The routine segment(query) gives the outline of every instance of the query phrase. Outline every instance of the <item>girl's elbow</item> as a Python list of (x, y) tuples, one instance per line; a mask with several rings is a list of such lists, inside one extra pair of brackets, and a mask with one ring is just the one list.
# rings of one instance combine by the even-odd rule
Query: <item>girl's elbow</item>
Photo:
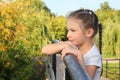
[(43, 47), (42, 50), (42, 54), (46, 54), (46, 51)]
[(51, 54), (47, 49), (43, 48), (42, 49), (42, 54), (49, 54), (47, 55)]

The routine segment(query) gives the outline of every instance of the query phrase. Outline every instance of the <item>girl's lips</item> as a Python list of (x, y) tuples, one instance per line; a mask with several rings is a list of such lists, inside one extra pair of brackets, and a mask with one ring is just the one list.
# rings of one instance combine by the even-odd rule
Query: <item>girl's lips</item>
[(75, 40), (70, 39), (67, 40), (70, 41), (71, 43)]
[(72, 40), (68, 40), (72, 43), (74, 41)]

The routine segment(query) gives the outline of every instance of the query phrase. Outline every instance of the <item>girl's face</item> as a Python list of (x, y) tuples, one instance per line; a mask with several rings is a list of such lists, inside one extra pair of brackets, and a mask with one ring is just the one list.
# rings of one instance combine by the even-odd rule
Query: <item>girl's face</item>
[(79, 19), (79, 22), (78, 20), (73, 18), (69, 18), (67, 21), (67, 26), (66, 24), (68, 32), (67, 33), (67, 37), (68, 39), (73, 45), (81, 47), (79, 46), (82, 46), (84, 44), (87, 38), (85, 34), (85, 31), (83, 30), (83, 26), (79, 26), (82, 25), (82, 24)]

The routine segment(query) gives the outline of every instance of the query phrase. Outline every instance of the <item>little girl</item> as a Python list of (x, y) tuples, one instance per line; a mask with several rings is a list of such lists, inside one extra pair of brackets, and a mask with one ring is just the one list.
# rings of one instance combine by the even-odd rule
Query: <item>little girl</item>
[[(102, 29), (101, 25), (98, 20), (98, 18), (94, 12), (90, 10), (86, 9), (87, 10), (81, 9), (80, 10), (72, 11), (74, 12), (70, 13), (67, 19), (66, 27), (67, 29), (67, 35), (68, 41), (56, 43), (54, 44), (49, 44), (42, 48), (42, 53), (47, 54), (54, 54), (60, 51), (61, 51), (62, 55), (62, 59), (64, 60), (64, 56), (68, 53), (75, 55), (78, 60), (83, 67), (85, 68), (92, 80), (99, 80), (102, 69), (102, 65), (101, 48), (101, 33)], [(94, 38), (98, 31), (99, 28), (99, 37), (100, 41), (99, 42), (100, 48), (99, 51), (95, 44), (94, 39)]]

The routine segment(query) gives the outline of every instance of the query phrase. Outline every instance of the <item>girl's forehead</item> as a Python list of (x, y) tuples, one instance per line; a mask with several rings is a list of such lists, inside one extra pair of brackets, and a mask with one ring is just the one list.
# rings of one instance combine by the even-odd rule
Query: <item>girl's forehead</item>
[(82, 24), (82, 20), (80, 19), (72, 18), (68, 18), (67, 21), (67, 23), (71, 23)]
[(66, 26), (69, 27), (81, 27), (82, 25), (82, 21), (77, 19), (71, 18), (70, 17), (67, 21), (67, 22)]

